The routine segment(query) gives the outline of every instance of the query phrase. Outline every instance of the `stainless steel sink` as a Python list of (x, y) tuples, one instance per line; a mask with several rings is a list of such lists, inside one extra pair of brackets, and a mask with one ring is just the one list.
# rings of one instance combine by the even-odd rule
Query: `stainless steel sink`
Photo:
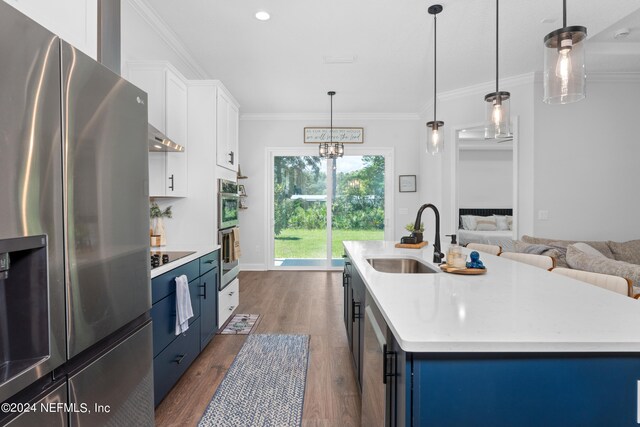
[(415, 259), (403, 258), (368, 258), (367, 261), (374, 269), (380, 272), (391, 273), (404, 273), (402, 274), (410, 273), (425, 274), (438, 273), (440, 272), (427, 264)]

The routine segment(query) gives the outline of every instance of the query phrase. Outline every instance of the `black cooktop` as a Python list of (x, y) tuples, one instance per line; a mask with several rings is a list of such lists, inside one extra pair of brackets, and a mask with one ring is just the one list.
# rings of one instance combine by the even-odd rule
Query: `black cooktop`
[(150, 255), (151, 269), (153, 269), (187, 256), (196, 253), (193, 251), (152, 251)]

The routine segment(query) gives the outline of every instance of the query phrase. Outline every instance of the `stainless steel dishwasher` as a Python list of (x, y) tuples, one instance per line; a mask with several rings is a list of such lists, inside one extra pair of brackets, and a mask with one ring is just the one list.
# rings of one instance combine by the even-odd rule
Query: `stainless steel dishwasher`
[(391, 426), (404, 425), (405, 413), (398, 413), (397, 408), (405, 405), (398, 405), (404, 400), (405, 368), (405, 354), (398, 346), (382, 314), (368, 291), (365, 298), (364, 320), (364, 344), (362, 376), (363, 380), (361, 426)]

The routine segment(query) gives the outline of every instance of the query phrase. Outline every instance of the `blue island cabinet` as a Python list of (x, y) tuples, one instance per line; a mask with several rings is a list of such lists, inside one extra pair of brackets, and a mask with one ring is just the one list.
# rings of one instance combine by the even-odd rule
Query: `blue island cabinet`
[(362, 380), (362, 414), (363, 426), (410, 426), (414, 427), (443, 426), (531, 427), (638, 426), (640, 418), (640, 353), (628, 352), (613, 353), (595, 352), (440, 352), (436, 353), (404, 351), (393, 334), (380, 309), (367, 290), (365, 291), (363, 344), (356, 345), (358, 308), (353, 306), (358, 299), (355, 289), (363, 282), (352, 262), (347, 257), (343, 283), (345, 287), (345, 322), (351, 349), (356, 360), (356, 349), (361, 349), (365, 356), (355, 365), (357, 378)]
[[(219, 277), (219, 251), (215, 251), (189, 262), (152, 279), (152, 304), (154, 371), (154, 405), (158, 405), (204, 348), (212, 339), (218, 329), (217, 320), (217, 293)], [(175, 278), (184, 274), (188, 277), (191, 302), (194, 315), (189, 321), (189, 329), (183, 334), (175, 336), (176, 307)]]
[(407, 353), (407, 371), (411, 372), (413, 384), (407, 386), (408, 403), (405, 414), (413, 426), (545, 426), (638, 426), (638, 381), (640, 377), (640, 353), (452, 353)]

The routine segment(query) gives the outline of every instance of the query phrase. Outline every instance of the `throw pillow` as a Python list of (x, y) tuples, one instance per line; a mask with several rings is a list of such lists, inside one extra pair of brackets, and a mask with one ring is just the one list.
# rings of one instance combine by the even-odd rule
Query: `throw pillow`
[(573, 247), (578, 249), (583, 252), (590, 255), (604, 257), (604, 255), (600, 252), (591, 246), (585, 243), (581, 242), (573, 243)]
[(514, 246), (516, 252), (527, 253), (549, 256), (554, 258), (556, 262), (556, 267), (568, 267), (566, 260), (566, 249), (558, 247), (554, 247), (553, 245), (535, 244), (520, 241), (516, 241)]
[(613, 254), (615, 260), (617, 260), (635, 264), (640, 264), (640, 240), (631, 240), (633, 241), (621, 242), (615, 242), (611, 241), (607, 242), (610, 249)]
[(462, 224), (464, 229), (467, 230), (476, 230), (476, 220), (474, 215), (463, 215), (461, 216), (462, 220)]
[(508, 216), (510, 215), (506, 216), (508, 228), (508, 230), (513, 230), (513, 216)]
[(622, 277), (629, 279), (636, 285), (640, 284), (640, 265), (633, 264), (622, 261), (613, 260), (606, 257), (588, 254), (581, 251), (573, 245), (569, 245), (567, 249), (567, 261), (570, 267), (576, 269), (598, 273), (607, 274)]
[(481, 231), (495, 231), (497, 230), (497, 226), (495, 218), (491, 217), (477, 217), (476, 220), (476, 230)]
[(494, 215), (494, 217), (496, 221), (497, 230), (502, 231), (510, 230), (508, 223), (507, 217), (506, 216), (498, 215)]
[[(576, 243), (578, 241), (562, 240), (557, 240), (545, 238), (541, 238), (524, 235), (523, 234), (522, 239), (526, 243), (545, 244), (550, 245), (556, 247), (561, 247), (565, 248), (569, 245)], [(614, 258), (613, 254), (606, 241), (582, 241), (604, 255), (605, 257), (613, 259)]]

